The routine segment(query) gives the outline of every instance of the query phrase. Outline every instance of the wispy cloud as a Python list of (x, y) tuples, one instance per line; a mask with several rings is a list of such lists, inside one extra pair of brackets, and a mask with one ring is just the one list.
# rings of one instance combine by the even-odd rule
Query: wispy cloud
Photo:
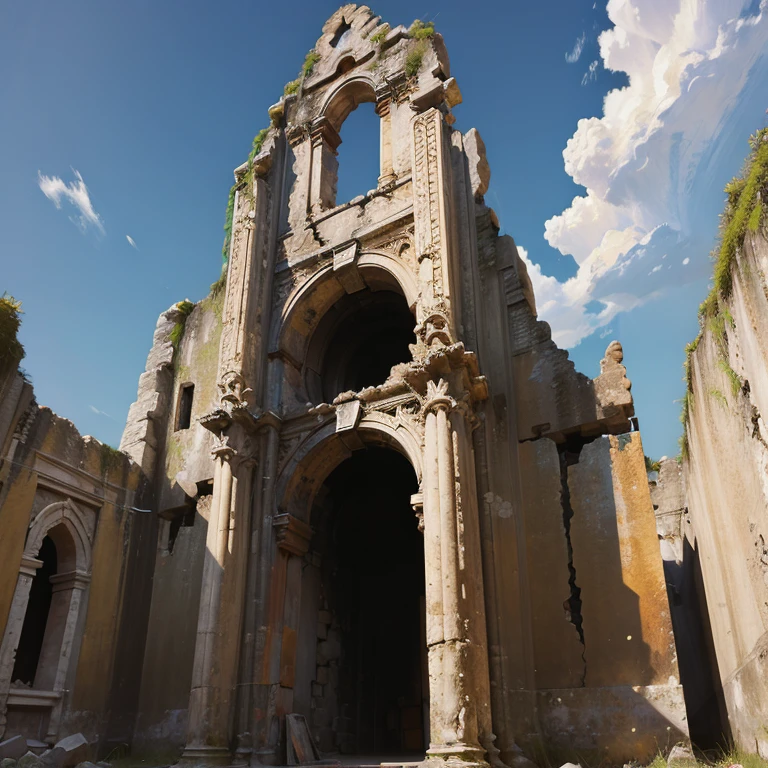
[(126, 239), (130, 246), (137, 250), (138, 250), (138, 248), (134, 240), (130, 235), (126, 235)]
[(590, 64), (582, 79), (581, 84), (583, 86), (587, 85), (590, 82), (595, 80), (597, 75), (597, 69), (599, 65), (599, 60), (593, 60)]
[(89, 226), (93, 226), (103, 233), (105, 232), (102, 220), (94, 208), (87, 188), (81, 174), (74, 168), (75, 180), (67, 184), (60, 178), (55, 176), (49, 177), (38, 171), (38, 184), (45, 196), (53, 202), (57, 209), (61, 209), (63, 200), (72, 204), (80, 214), (75, 218), (69, 216), (71, 220), (85, 232)]
[[(733, 175), (727, 158), (736, 136), (744, 132), (744, 118), (757, 129), (764, 105), (764, 85), (768, 80), (768, 0), (762, 0), (757, 11), (752, 0), (693, 0), (683, 3), (660, 3), (656, 0), (608, 0), (607, 11), (614, 27), (599, 35), (600, 61), (607, 70), (626, 72), (630, 85), (609, 92), (604, 101), (603, 116), (580, 120), (563, 153), (565, 169), (576, 183), (586, 188), (586, 195), (575, 197), (567, 209), (545, 222), (545, 237), (551, 246), (574, 258), (579, 271), (565, 282), (543, 274), (539, 266), (527, 260), (542, 319), (550, 322), (556, 342), (571, 348), (596, 330), (611, 326), (613, 318), (658, 296), (694, 272), (694, 263), (699, 263), (701, 278), (709, 268), (706, 258), (717, 223), (701, 216), (711, 207), (712, 179)], [(665, 269), (654, 270), (666, 254)]]
[(108, 418), (117, 421), (114, 417), (107, 413), (97, 408), (93, 405), (89, 405), (89, 409), (94, 413)]
[(586, 40), (586, 34), (584, 33), (579, 37), (578, 37), (570, 53), (565, 53), (565, 60), (569, 63), (576, 63), (579, 59), (583, 51)]

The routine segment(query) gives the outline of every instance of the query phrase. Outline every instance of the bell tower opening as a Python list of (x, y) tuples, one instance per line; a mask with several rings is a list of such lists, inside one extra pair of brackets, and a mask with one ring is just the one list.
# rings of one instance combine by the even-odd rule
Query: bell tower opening
[(417, 341), (414, 332), (415, 319), (403, 295), (393, 290), (373, 290), (367, 288), (352, 294), (347, 294), (331, 308), (315, 330), (310, 343), (305, 374), (308, 394), (313, 402), (331, 402), (338, 394), (350, 390), (357, 392), (366, 387), (380, 385), (386, 381), (393, 366), (410, 361), (412, 357), (409, 346)]
[(371, 447), (354, 453), (331, 473), (318, 497), (313, 510), (313, 549), (320, 566), (315, 572), (318, 613), (317, 670), (312, 687), (312, 725), (321, 750), (349, 754), (399, 755), (423, 759), (428, 739), (428, 687), (425, 618), (425, 575), (423, 537), (411, 504), (411, 495), (419, 489), (411, 464), (400, 453), (387, 448)]

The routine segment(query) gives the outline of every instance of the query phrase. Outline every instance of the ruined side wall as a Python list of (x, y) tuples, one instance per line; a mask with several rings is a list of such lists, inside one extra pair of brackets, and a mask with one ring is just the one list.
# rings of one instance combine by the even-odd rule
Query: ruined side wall
[[(214, 475), (210, 456), (212, 434), (198, 423), (198, 419), (212, 410), (217, 400), (216, 380), (221, 326), (221, 311), (224, 295), (222, 289), (200, 302), (183, 321), (183, 333), (176, 349), (170, 339), (170, 333), (179, 318), (173, 314), (174, 324), (164, 323), (165, 313), (160, 318), (150, 361), (163, 361), (164, 369), (152, 379), (162, 385), (161, 408), (155, 409), (153, 418), (157, 458), (154, 467), (154, 511), (157, 516), (157, 530), (152, 542), (154, 554), (154, 575), (143, 668), (140, 673), (141, 689), (132, 746), (136, 754), (161, 753), (176, 758), (186, 738), (187, 717), (210, 501), (209, 483)], [(181, 387), (194, 385), (190, 428), (179, 430), (177, 421)], [(137, 429), (129, 419), (123, 440)], [(139, 400), (147, 396), (142, 394), (144, 374), (140, 383)]]
[[(734, 740), (742, 748), (768, 757), (768, 548), (768, 427), (764, 418), (768, 410), (768, 242), (764, 234), (749, 234), (733, 270), (733, 294), (721, 307), (722, 327), (706, 327), (691, 360), (692, 405), (687, 429), (689, 458), (685, 463), (687, 501), (700, 559), (716, 653)], [(724, 314), (727, 307), (733, 322)]]
[[(47, 732), (59, 738), (80, 730), (103, 751), (109, 734), (116, 726), (111, 697), (122, 673), (130, 674), (141, 662), (144, 627), (140, 601), (149, 599), (140, 579), (130, 577), (140, 571), (146, 573), (143, 540), (151, 520), (130, 510), (144, 502), (146, 489), (142, 471), (130, 458), (90, 437), (82, 437), (72, 423), (37, 405), (31, 386), (18, 373), (6, 380), (2, 404), (3, 452), (0, 462), (0, 634), (0, 729), (7, 738), (19, 732), (33, 739)], [(58, 664), (67, 675), (50, 686), (59, 696), (59, 705), (27, 709), (18, 702), (24, 690), (11, 681), (18, 635), (26, 612), (26, 593), (22, 586), (22, 557), (38, 521), (51, 516), (51, 526), (65, 517), (83, 522), (85, 559), (78, 559), (77, 568), (82, 575), (84, 588), (73, 596), (81, 608), (69, 612)], [(123, 685), (121, 695), (123, 705), (135, 709), (135, 692)]]

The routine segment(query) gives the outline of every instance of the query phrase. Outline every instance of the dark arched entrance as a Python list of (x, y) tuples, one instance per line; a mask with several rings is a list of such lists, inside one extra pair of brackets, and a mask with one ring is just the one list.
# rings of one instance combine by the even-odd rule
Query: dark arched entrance
[(408, 460), (392, 449), (371, 447), (355, 452), (330, 474), (317, 496), (312, 513), (313, 536), (308, 566), (303, 575), (303, 598), (316, 604), (316, 614), (305, 601), (304, 617), (316, 616), (316, 655), (310, 702), (297, 689), (297, 704), (304, 700), (313, 732), (322, 751), (374, 755), (424, 755), (428, 688), (424, 618), (424, 562), (423, 539), (410, 499), (418, 489), (415, 473)]

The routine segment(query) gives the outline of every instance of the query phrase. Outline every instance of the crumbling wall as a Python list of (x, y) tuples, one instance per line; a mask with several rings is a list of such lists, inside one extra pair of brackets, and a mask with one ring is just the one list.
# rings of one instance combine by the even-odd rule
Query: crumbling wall
[[(146, 535), (152, 519), (134, 510), (146, 502), (146, 481), (140, 467), (127, 456), (88, 436), (82, 437), (73, 424), (36, 403), (32, 386), (16, 368), (0, 372), (0, 584), (0, 736), (22, 735), (52, 741), (80, 730), (104, 752), (110, 735), (121, 728), (117, 721), (135, 711), (137, 688), (125, 683), (124, 675), (135, 678), (142, 657), (147, 599)], [(31, 707), (25, 692), (38, 691), (37, 678), (29, 685), (12, 680), (20, 634), (28, 607), (29, 586), (38, 568), (36, 541), (58, 526), (69, 526), (77, 543), (77, 558), (65, 560), (74, 571), (56, 571), (56, 577), (71, 597), (60, 603), (66, 613), (48, 613), (48, 623), (61, 622), (62, 639), (45, 661), (52, 665), (38, 704)], [(120, 703), (114, 702), (115, 689), (120, 688)], [(69, 557), (63, 548), (57, 557)]]
[[(576, 371), (566, 352), (556, 347), (547, 324), (538, 320), (531, 283), (511, 237), (498, 237), (498, 222), (481, 197), (488, 182), (482, 147), (476, 136), (465, 136), (471, 204), (456, 207), (474, 213), (478, 272), (463, 276), (464, 306), (475, 311), (464, 319), (464, 332), (477, 338), (479, 364), (489, 383), (489, 398), (481, 407), (481, 428), (475, 431), (479, 489), (485, 510), (481, 520), (494, 721), (501, 756), (508, 764), (516, 760), (515, 741), (531, 756), (549, 760), (589, 754), (597, 761), (648, 760), (659, 750), (687, 738), (687, 719), (643, 453), (620, 343), (610, 343), (595, 380)], [(487, 300), (472, 301), (474, 292)]]
[(700, 560), (716, 654), (733, 737), (739, 747), (768, 757), (768, 427), (764, 418), (768, 410), (768, 265), (768, 242), (764, 232), (747, 232), (743, 247), (731, 269), (732, 289), (729, 297), (720, 296), (718, 313), (708, 319), (689, 361), (690, 397), (687, 414), (687, 458), (684, 464), (688, 507)]
[[(170, 757), (183, 747), (187, 730), (187, 714), (197, 628), (213, 469), (211, 457), (212, 434), (198, 423), (199, 417), (210, 412), (217, 401), (216, 381), (224, 290), (217, 290), (193, 307), (176, 305), (160, 316), (146, 370), (140, 379), (138, 400), (131, 409), (123, 438), (128, 449), (152, 458), (154, 499), (153, 510), (157, 516), (154, 573), (140, 696), (133, 740), (135, 754), (162, 752)], [(180, 428), (178, 420), (182, 386), (194, 386), (189, 427)]]

